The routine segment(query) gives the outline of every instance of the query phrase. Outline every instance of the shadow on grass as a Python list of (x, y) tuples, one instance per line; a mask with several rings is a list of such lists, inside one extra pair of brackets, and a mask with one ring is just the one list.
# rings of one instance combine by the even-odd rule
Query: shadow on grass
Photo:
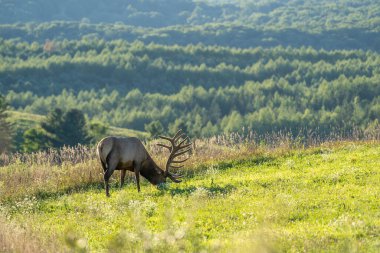
[(234, 160), (230, 161), (225, 161), (217, 164), (217, 166), (216, 166), (218, 170), (225, 170), (230, 169), (234, 167), (241, 166), (255, 166), (265, 164), (269, 164), (273, 165), (277, 163), (275, 161), (277, 158), (273, 156), (269, 156), (263, 155), (261, 156), (251, 157), (247, 159)]
[[(220, 162), (215, 165), (205, 164), (200, 165), (190, 170), (186, 171), (185, 175), (189, 179), (202, 174), (212, 166), (217, 170), (223, 171), (231, 169), (237, 166), (253, 166), (262, 164), (275, 162), (277, 156), (265, 155), (260, 155), (253, 157), (248, 157), (246, 159), (223, 161)], [(104, 191), (104, 187), (103, 182), (93, 182), (89, 183), (85, 183), (66, 187), (59, 189), (41, 189), (28, 195), (38, 198), (38, 200), (55, 199), (65, 195), (77, 193), (83, 193), (92, 190)], [(164, 188), (159, 190), (156, 195), (161, 195), (167, 193), (171, 194), (172, 196), (179, 195), (183, 195), (188, 196), (198, 189), (193, 186), (182, 188), (170, 188), (166, 186)], [(212, 185), (208, 187), (202, 186), (210, 195), (228, 194), (236, 188), (232, 185), (219, 186), (217, 185)], [(12, 202), (16, 199), (22, 198), (26, 196), (16, 196), (12, 197), (1, 199), (1, 203)], [(119, 189), (118, 181), (110, 184), (111, 189)], [(132, 178), (129, 183), (133, 183)]]
[(275, 164), (275, 160), (278, 158), (274, 156), (270, 156), (262, 155), (263, 156), (258, 156), (248, 159), (239, 161), (239, 165), (254, 165), (271, 164), (271, 165)]
[(230, 193), (237, 188), (233, 185), (229, 184), (222, 186), (216, 185), (214, 184), (210, 186), (209, 187), (205, 186), (198, 187), (192, 186), (181, 188), (169, 188), (163, 187), (159, 188), (159, 191), (154, 195), (159, 196), (161, 196), (165, 194), (169, 194), (172, 196), (189, 196), (194, 193), (198, 191), (204, 191), (207, 195), (212, 196), (221, 195), (225, 195)]
[(218, 162), (218, 163), (213, 165), (209, 164), (203, 164), (196, 166), (196, 167), (186, 171), (186, 177), (191, 178), (204, 173), (206, 171), (212, 166), (213, 167), (217, 170), (224, 171), (239, 166), (255, 166), (265, 164), (275, 165), (279, 163), (276, 162), (277, 158), (276, 156), (266, 155), (259, 155), (261, 156), (250, 157), (246, 159), (232, 160)]
[(100, 191), (104, 189), (104, 188), (102, 183), (93, 182), (95, 183), (90, 183), (68, 187), (57, 191), (48, 191), (40, 190), (33, 194), (33, 196), (37, 198), (38, 200), (55, 199), (60, 197), (64, 195), (67, 195), (75, 193), (81, 193), (86, 192), (90, 190), (98, 190)]

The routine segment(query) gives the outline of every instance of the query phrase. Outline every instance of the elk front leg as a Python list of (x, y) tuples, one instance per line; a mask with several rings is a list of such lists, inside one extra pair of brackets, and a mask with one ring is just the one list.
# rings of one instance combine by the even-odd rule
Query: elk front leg
[(140, 169), (141, 165), (139, 164), (134, 164), (134, 169), (136, 180), (136, 181), (138, 192), (140, 192)]
[(121, 170), (120, 179), (120, 188), (122, 188), (123, 187), (126, 173), (126, 170)]

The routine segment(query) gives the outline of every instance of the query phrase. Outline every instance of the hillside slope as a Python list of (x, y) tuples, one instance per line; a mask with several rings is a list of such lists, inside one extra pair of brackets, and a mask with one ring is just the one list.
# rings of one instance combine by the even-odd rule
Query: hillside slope
[[(32, 234), (43, 245), (57, 249), (74, 248), (79, 251), (102, 251), (109, 250), (113, 252), (133, 251), (176, 252), (180, 250), (187, 252), (203, 251), (214, 252), (313, 251), (341, 252), (354, 249), (359, 252), (376, 252), (380, 250), (379, 238), (380, 228), (379, 204), (380, 190), (379, 183), (380, 143), (347, 142), (338, 144), (326, 144), (316, 148), (301, 150), (277, 149), (244, 153), (244, 149), (227, 148), (224, 152), (236, 154), (235, 159), (222, 161), (208, 158), (207, 162), (195, 162), (207, 157), (199, 152), (194, 158), (191, 168), (183, 171), (186, 175), (183, 183), (166, 185), (159, 190), (151, 186), (144, 180), (141, 193), (137, 193), (136, 187), (132, 180), (124, 189), (118, 189), (117, 184), (112, 185), (111, 198), (106, 198), (103, 189), (96, 186), (79, 187), (82, 179), (91, 177), (90, 170), (82, 172), (76, 188), (55, 192), (53, 184), (58, 184), (57, 189), (66, 188), (62, 183), (51, 181), (50, 193), (41, 191), (17, 199), (8, 194), (16, 187), (0, 188), (10, 199), (0, 205), (1, 213), (7, 215), (18, 233), (8, 233), (5, 237), (3, 228), (8, 225), (0, 223), (0, 245), (16, 249), (34, 241), (24, 238)], [(22, 164), (1, 168), (2, 178), (7, 175), (10, 180), (18, 174), (14, 169)], [(32, 167), (24, 168), (31, 176), (34, 172)], [(66, 177), (65, 169), (72, 170), (68, 167), (63, 167), (62, 176)], [(18, 244), (12, 244), (8, 241), (17, 238)], [(24, 235), (21, 225), (28, 230)], [(59, 169), (52, 166), (51, 173)]]
[[(334, 51), (318, 50), (303, 47), (298, 49), (279, 47), (269, 49), (257, 48), (241, 49), (216, 46), (193, 45), (183, 46), (168, 46), (156, 44), (146, 44), (139, 42), (129, 43), (121, 40), (107, 41), (100, 39), (84, 40), (54, 42), (51, 51), (47, 50), (43, 44), (12, 41), (0, 41), (0, 60), (0, 92), (7, 93), (11, 90), (17, 92), (31, 91), (36, 95), (41, 95), (45, 96), (60, 93), (64, 90), (72, 90), (76, 93), (80, 91), (92, 89), (96, 91), (103, 89), (109, 92), (116, 90), (123, 95), (135, 88), (142, 92), (170, 94), (177, 92), (184, 86), (191, 85), (196, 87), (213, 88), (234, 86), (239, 87), (244, 85), (247, 81), (262, 82), (269, 79), (277, 80), (282, 78), (292, 85), (309, 86), (318, 86), (324, 81), (331, 82), (343, 77), (351, 78), (364, 77), (379, 79), (379, 71), (380, 54), (373, 52), (364, 52), (360, 50), (350, 51), (342, 50)], [(35, 98), (30, 95), (25, 95), (26, 102), (32, 102)]]
[[(23, 141), (23, 133), (27, 130), (31, 128), (37, 127), (45, 120), (46, 116), (37, 114), (23, 112), (17, 111), (6, 111), (7, 115), (9, 116), (8, 121), (12, 124), (15, 136), (14, 143), (18, 149), (22, 149), (19, 147)], [(126, 136), (135, 136), (141, 138), (147, 138), (148, 134), (146, 132), (129, 129), (112, 126), (107, 126), (107, 135)]]
[(129, 43), (124, 41), (83, 40), (55, 42), (58, 51), (48, 52), (41, 45), (3, 41), (0, 51), (4, 53), (4, 60), (0, 67), (0, 91), (6, 94), (7, 101), (15, 109), (44, 115), (53, 107), (80, 109), (90, 118), (116, 126), (144, 131), (144, 125), (158, 120), (166, 131), (174, 132), (180, 126), (195, 136), (208, 136), (224, 132), (239, 131), (244, 127), (257, 132), (290, 131), (297, 135), (301, 129), (318, 130), (318, 134), (333, 133), (336, 128), (345, 130), (353, 126), (365, 129), (371, 124), (376, 125), (376, 119), (380, 119), (380, 55), (374, 52), (352, 51), (329, 51), (306, 48), (241, 49), (213, 46), (193, 45), (184, 47), (153, 44), (146, 45), (140, 42)]

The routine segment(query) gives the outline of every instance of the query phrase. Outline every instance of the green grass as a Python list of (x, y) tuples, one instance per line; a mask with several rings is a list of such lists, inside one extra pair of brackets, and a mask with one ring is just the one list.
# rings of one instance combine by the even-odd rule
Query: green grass
[(141, 138), (148, 138), (149, 136), (150, 135), (146, 132), (144, 132), (136, 130), (124, 128), (109, 126), (107, 130), (107, 134), (109, 135), (120, 136), (133, 136)]
[(28, 113), (17, 111), (7, 111), (8, 116), (9, 118), (9, 122), (13, 123), (16, 127), (17, 128), (27, 129), (33, 127), (35, 127), (41, 123), (45, 118), (45, 116), (41, 115)]
[[(150, 185), (144, 180), (141, 193), (137, 193), (135, 184), (131, 181), (125, 188), (119, 189), (116, 181), (112, 186), (110, 198), (106, 198), (103, 189), (97, 185), (70, 193), (61, 193), (44, 196), (26, 196), (22, 198), (5, 202), (0, 207), (11, 221), (27, 228), (45, 244), (55, 240), (60, 247), (72, 248), (76, 251), (107, 252), (177, 252), (182, 250), (188, 252), (279, 252), (380, 252), (380, 144), (366, 143), (343, 143), (345, 144), (323, 146), (316, 148), (278, 153), (269, 151), (260, 155), (253, 155), (241, 160), (229, 160), (217, 163), (201, 164), (179, 184), (171, 184), (158, 189)], [(113, 177), (117, 179), (118, 172)]]
[[(41, 122), (45, 120), (46, 116), (42, 115), (10, 110), (7, 113), (9, 117), (9, 121), (15, 126), (16, 131), (23, 132), (31, 128), (39, 126)], [(109, 126), (107, 129), (107, 135), (126, 136), (135, 136), (141, 138), (145, 138), (149, 137), (149, 134), (141, 131), (124, 128)]]

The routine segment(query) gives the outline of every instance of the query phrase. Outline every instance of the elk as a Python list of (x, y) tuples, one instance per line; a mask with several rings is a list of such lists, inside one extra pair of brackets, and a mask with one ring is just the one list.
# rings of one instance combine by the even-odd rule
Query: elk
[(170, 153), (167, 161), (165, 170), (161, 169), (154, 161), (149, 154), (140, 140), (134, 137), (116, 137), (112, 136), (104, 138), (97, 144), (97, 154), (104, 171), (104, 177), (106, 196), (109, 197), (109, 180), (115, 169), (116, 170), (120, 170), (120, 187), (123, 186), (127, 169), (128, 170), (135, 173), (137, 188), (138, 192), (140, 192), (140, 174), (149, 181), (152, 185), (158, 185), (166, 182), (166, 178), (170, 178), (173, 182), (177, 183), (181, 182), (181, 175), (175, 174), (169, 171), (170, 168), (182, 168), (184, 165), (172, 165), (182, 163), (189, 159), (190, 157), (180, 160), (176, 160), (174, 159), (189, 152), (192, 144), (187, 136), (180, 129), (172, 138), (164, 136), (159, 136), (160, 138), (170, 142), (170, 146), (159, 143), (157, 145), (168, 149)]

